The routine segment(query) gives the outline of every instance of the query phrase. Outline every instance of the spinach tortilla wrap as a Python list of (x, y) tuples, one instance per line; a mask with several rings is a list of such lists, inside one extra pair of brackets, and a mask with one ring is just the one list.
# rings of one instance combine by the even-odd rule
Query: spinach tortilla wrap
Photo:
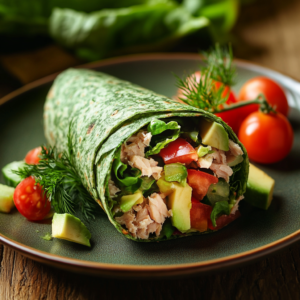
[(44, 109), (44, 117), (45, 135), (49, 143), (60, 151), (67, 150), (68, 134), (71, 138), (74, 150), (75, 166), (84, 186), (103, 209), (111, 222), (120, 233), (135, 241), (156, 241), (209, 232), (219, 229), (239, 217), (238, 205), (246, 189), (249, 166), (246, 150), (228, 125), (211, 113), (180, 103), (136, 85), (99, 72), (83, 69), (69, 69), (58, 76), (48, 94)]

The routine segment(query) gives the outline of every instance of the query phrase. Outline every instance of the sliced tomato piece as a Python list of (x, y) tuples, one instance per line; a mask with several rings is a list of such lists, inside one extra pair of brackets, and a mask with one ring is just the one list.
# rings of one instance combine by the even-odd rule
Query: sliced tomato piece
[(160, 151), (159, 155), (163, 158), (165, 164), (176, 163), (190, 164), (192, 161), (196, 161), (198, 160), (198, 156), (196, 151), (192, 146), (191, 144), (190, 144), (182, 138), (179, 138), (174, 141), (168, 144), (168, 146)]
[(25, 162), (28, 164), (38, 164), (40, 159), (39, 156), (41, 155), (41, 151), (42, 151), (41, 147), (36, 147), (38, 148), (35, 148), (31, 150), (26, 154), (25, 158)]
[(188, 175), (187, 179), (188, 183), (192, 188), (193, 190), (192, 192), (194, 197), (199, 200), (202, 200), (207, 193), (209, 186), (218, 182), (218, 178), (214, 176), (204, 172), (191, 169), (188, 169)]
[(230, 223), (236, 219), (241, 216), (241, 213), (238, 211), (237, 210), (235, 214), (226, 215), (222, 215), (216, 219), (216, 227), (214, 227), (210, 218), (209, 217), (208, 224), (208, 228), (212, 230), (218, 230), (222, 228)]
[(201, 232), (203, 232), (207, 230), (208, 226), (208, 221), (210, 217), (212, 211), (212, 207), (208, 205), (204, 204), (200, 202), (196, 199), (192, 197), (192, 207), (190, 211), (191, 224), (191, 228), (196, 229)]

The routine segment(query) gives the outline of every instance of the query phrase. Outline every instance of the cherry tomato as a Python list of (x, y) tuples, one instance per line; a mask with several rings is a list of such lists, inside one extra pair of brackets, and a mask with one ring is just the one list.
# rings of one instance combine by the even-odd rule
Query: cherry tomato
[(202, 203), (192, 197), (192, 207), (190, 211), (191, 224), (191, 228), (196, 229), (201, 232), (203, 232), (207, 230), (208, 226), (208, 221), (210, 217), (212, 211), (212, 207), (208, 205)]
[(249, 115), (243, 122), (239, 131), (239, 138), (247, 150), (249, 158), (254, 161), (261, 163), (274, 163), (284, 158), (291, 150), (293, 142), (293, 131), (289, 122), (285, 116), (278, 112), (276, 114), (272, 113), (266, 114), (258, 111)]
[(159, 154), (163, 159), (165, 163), (165, 164), (176, 163), (180, 163), (189, 164), (193, 161), (197, 161), (198, 159), (198, 155), (195, 149), (186, 141), (182, 138), (177, 138), (176, 140), (168, 144), (165, 148), (161, 150)]
[(31, 150), (26, 154), (25, 158), (25, 162), (28, 164), (38, 164), (40, 159), (39, 157), (41, 154), (41, 149), (42, 151), (41, 147), (36, 147), (38, 148), (35, 148)]
[(208, 228), (212, 230), (218, 230), (222, 228), (230, 223), (236, 219), (241, 216), (240, 212), (238, 211), (237, 210), (235, 214), (226, 215), (222, 215), (216, 219), (216, 227), (213, 226), (211, 219), (208, 220)]
[[(263, 93), (267, 100), (272, 106), (276, 106), (276, 110), (285, 116), (289, 115), (288, 114), (289, 108), (287, 98), (282, 88), (274, 81), (268, 78), (264, 77), (255, 77), (246, 82), (242, 87), (239, 94), (238, 101), (251, 100), (255, 99), (259, 94)], [(243, 107), (243, 118), (247, 117), (251, 113), (259, 109), (259, 105), (255, 104)]]
[(191, 169), (188, 169), (188, 175), (187, 179), (189, 186), (191, 186), (193, 190), (193, 197), (194, 197), (199, 200), (202, 200), (207, 193), (209, 186), (218, 182), (218, 178), (214, 176), (204, 172)]
[(46, 196), (43, 192), (43, 188), (38, 184), (36, 184), (35, 180), (32, 176), (25, 179), (19, 183), (15, 190), (13, 198), (16, 207), (21, 214), (29, 220), (34, 221), (41, 220), (50, 212), (51, 205)]

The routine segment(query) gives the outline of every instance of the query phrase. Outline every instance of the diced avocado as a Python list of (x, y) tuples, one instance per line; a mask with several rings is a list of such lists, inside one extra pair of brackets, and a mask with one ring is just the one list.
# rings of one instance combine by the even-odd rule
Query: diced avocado
[(185, 166), (179, 163), (172, 163), (164, 166), (164, 170), (165, 180), (169, 182), (173, 181), (182, 182), (186, 179), (188, 174)]
[(232, 167), (235, 166), (243, 161), (243, 156), (241, 155), (237, 155), (239, 156), (236, 156), (234, 160), (230, 162), (228, 162), (228, 166)]
[(13, 170), (17, 170), (24, 167), (25, 166), (25, 162), (23, 161), (15, 161), (3, 167), (2, 171), (4, 179), (6, 184), (10, 186), (15, 187), (21, 182), (22, 178), (18, 175), (12, 172)]
[(130, 210), (134, 205), (139, 204), (143, 202), (143, 195), (141, 191), (139, 190), (138, 190), (133, 194), (129, 195), (125, 195), (121, 197), (120, 208), (123, 212), (126, 212)]
[(14, 207), (13, 195), (14, 195), (15, 188), (8, 186), (0, 184), (0, 212), (9, 213)]
[(263, 209), (267, 210), (271, 203), (273, 197), (273, 193), (275, 182), (275, 180), (269, 176), (264, 172), (258, 168), (251, 164), (250, 163), (249, 174), (246, 192), (244, 195), (245, 197), (245, 201), (254, 206)]
[(164, 175), (162, 175), (162, 177), (157, 181), (157, 185), (159, 188), (160, 192), (165, 194), (167, 196), (173, 192), (175, 188), (175, 186), (174, 182), (168, 182), (164, 179)]
[(182, 232), (185, 232), (191, 228), (190, 214), (190, 210), (192, 205), (191, 201), (192, 193), (192, 189), (187, 183), (184, 187), (177, 183), (173, 183), (174, 185), (174, 189), (172, 193), (168, 197), (167, 204), (168, 208), (172, 210), (172, 215), (171, 219), (172, 225)]
[(212, 122), (203, 118), (200, 120), (199, 129), (199, 133), (202, 139), (202, 143), (224, 151), (228, 151), (229, 149), (229, 139), (228, 135), (226, 131), (222, 125), (216, 122)]
[(209, 153), (211, 153), (212, 150), (210, 146), (204, 147), (206, 146), (200, 145), (197, 150), (197, 153), (199, 158), (204, 156)]
[(86, 227), (81, 221), (81, 220), (77, 218), (70, 214), (64, 213), (66, 214), (59, 214), (55, 213), (53, 217), (52, 224), (52, 237), (66, 240), (84, 245), (90, 247), (90, 241), (91, 235), (89, 231)]

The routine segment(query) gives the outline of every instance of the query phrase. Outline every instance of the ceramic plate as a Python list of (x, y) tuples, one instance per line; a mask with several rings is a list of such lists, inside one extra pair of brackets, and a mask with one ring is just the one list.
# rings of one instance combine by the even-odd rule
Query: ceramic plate
[[(295, 136), (293, 149), (287, 158), (276, 164), (266, 166), (258, 165), (276, 180), (274, 199), (268, 211), (253, 209), (245, 204), (241, 207), (242, 217), (220, 231), (211, 234), (158, 243), (135, 243), (119, 234), (104, 215), (88, 225), (92, 235), (92, 249), (80, 245), (57, 239), (46, 241), (40, 237), (51, 231), (50, 222), (29, 222), (16, 211), (10, 214), (0, 214), (0, 241), (12, 247), (35, 260), (58, 267), (81, 272), (117, 277), (128, 276), (142, 277), (171, 276), (218, 270), (239, 265), (257, 259), (289, 245), (300, 239), (300, 208), (299, 193), (300, 167), (300, 113), (297, 108), (297, 103), (300, 103), (300, 83), (275, 71), (237, 60), (238, 82), (234, 88), (236, 93), (244, 82), (254, 76), (265, 75), (278, 81), (284, 88), (288, 95), (291, 108), (289, 117), (293, 127)], [(0, 156), (0, 168), (12, 161), (23, 159), (27, 151), (45, 142), (43, 131), (43, 105), (46, 94), (56, 75), (53, 75), (26, 86), (0, 100)], [(172, 97), (176, 92), (174, 73), (180, 76), (185, 72), (195, 71), (200, 63), (198, 55), (160, 54), (158, 55), (143, 55), (112, 59), (84, 66), (96, 69), (135, 83), (159, 93)]]

